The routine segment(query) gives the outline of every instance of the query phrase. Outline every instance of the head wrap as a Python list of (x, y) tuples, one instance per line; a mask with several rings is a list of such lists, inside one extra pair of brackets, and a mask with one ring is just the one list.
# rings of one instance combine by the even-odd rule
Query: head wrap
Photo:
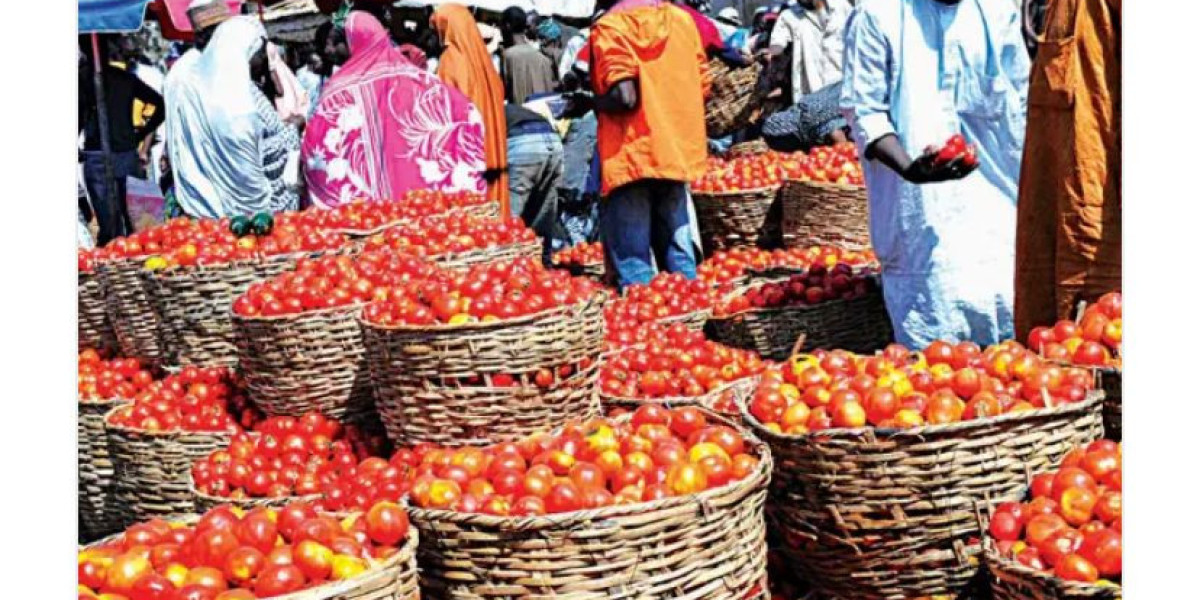
[(224, 0), (193, 0), (186, 11), (194, 31), (197, 31), (214, 27), (227, 20), (233, 16)]
[(551, 19), (548, 18), (543, 20), (538, 24), (537, 29), (538, 36), (543, 39), (549, 41), (558, 40), (562, 34), (562, 30), (558, 23)]

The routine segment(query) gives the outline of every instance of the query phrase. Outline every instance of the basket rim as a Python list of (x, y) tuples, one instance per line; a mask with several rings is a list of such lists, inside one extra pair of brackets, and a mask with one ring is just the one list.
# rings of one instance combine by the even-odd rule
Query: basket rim
[[(761, 374), (751, 374), (723, 384), (704, 394), (696, 396), (673, 396), (652, 398), (640, 397), (610, 396), (598, 390), (598, 394), (602, 402), (607, 401), (618, 403), (663, 405), (669, 407), (673, 404), (684, 406), (693, 406), (709, 398), (718, 397), (728, 390), (743, 386), (748, 386), (751, 380), (756, 380), (760, 378)], [(633, 346), (621, 349), (624, 350)]]
[(746, 402), (739, 402), (738, 407), (744, 423), (757, 435), (768, 441), (808, 443), (826, 438), (852, 439), (862, 441), (866, 438), (923, 438), (928, 435), (961, 433), (985, 426), (1019, 422), (1074, 413), (1083, 413), (1102, 404), (1105, 395), (1102, 390), (1090, 390), (1083, 401), (1014, 413), (1008, 413), (982, 419), (973, 419), (944, 424), (926, 425), (913, 428), (885, 428), (871, 427), (849, 428), (833, 428), (801, 434), (774, 433), (766, 428), (750, 411)]
[(199, 273), (220, 272), (240, 268), (253, 268), (259, 265), (268, 257), (262, 256), (216, 263), (187, 265), (173, 265), (160, 269), (149, 269), (142, 267), (140, 271), (150, 277), (156, 279), (172, 279), (189, 277)]
[(757, 459), (754, 471), (742, 479), (729, 482), (722, 486), (687, 495), (670, 497), (659, 500), (534, 516), (498, 516), (479, 513), (466, 513), (450, 510), (409, 507), (410, 517), (414, 519), (465, 522), (480, 526), (527, 531), (568, 527), (580, 523), (640, 515), (694, 503), (706, 508), (708, 501), (723, 496), (737, 494), (749, 495), (759, 482), (764, 486), (769, 483), (774, 464), (770, 446), (753, 432), (731, 420), (728, 416), (704, 407), (696, 407), (703, 412), (709, 423), (717, 423), (731, 427), (742, 435), (747, 447)]
[[(823, 300), (819, 303), (773, 307), (751, 307), (734, 313), (718, 316), (714, 313), (709, 319), (715, 321), (728, 321), (749, 315), (768, 314), (772, 315), (791, 311), (802, 312), (824, 309), (828, 307), (844, 304), (872, 296), (872, 291), (868, 291), (868, 293), (848, 299), (844, 298), (835, 298)], [(721, 300), (725, 301), (745, 291), (746, 290), (735, 290)], [(881, 288), (877, 281), (875, 292), (881, 293)], [(877, 279), (877, 275), (872, 276)]]
[(105, 413), (103, 419), (104, 426), (106, 431), (115, 431), (127, 435), (133, 435), (157, 438), (207, 436), (209, 437), (231, 439), (234, 434), (227, 432), (189, 431), (181, 429), (158, 431), (149, 431), (112, 423), (111, 418), (116, 412), (125, 406), (135, 404), (132, 402), (115, 406)]
[(651, 322), (668, 324), (673, 324), (687, 321), (690, 319), (697, 318), (703, 314), (707, 318), (712, 318), (713, 312), (713, 307), (707, 307), (692, 311), (655, 318)]
[(114, 407), (123, 404), (128, 404), (133, 402), (132, 400), (115, 396), (98, 400), (87, 400), (80, 398), (77, 393), (77, 403), (79, 406), (98, 407), (106, 407), (104, 406)]
[(233, 506), (240, 506), (244, 503), (251, 503), (257, 501), (270, 502), (277, 501), (281, 503), (289, 503), (298, 501), (303, 502), (310, 502), (321, 499), (325, 494), (320, 493), (298, 496), (264, 497), (256, 497), (236, 498), (215, 496), (202, 492), (195, 486), (194, 477), (190, 469), (187, 478), (189, 492), (196, 497), (214, 504), (227, 504)]
[(342, 313), (354, 313), (360, 310), (370, 302), (357, 302), (346, 305), (326, 308), (307, 310), (296, 313), (288, 313), (276, 315), (239, 315), (230, 308), (230, 313), (234, 321), (257, 322), (277, 322), (291, 320), (298, 320), (308, 317), (317, 318), (333, 316), (338, 316)]
[(363, 244), (363, 252), (390, 252), (405, 255), (428, 262), (451, 260), (470, 255), (492, 252), (501, 249), (531, 247), (536, 246), (540, 248), (542, 241), (539, 236), (532, 240), (520, 240), (510, 243), (496, 244), (459, 251), (452, 251), (435, 254), (417, 254), (402, 248), (398, 249), (386, 246), (378, 248), (367, 248), (365, 240)]
[(550, 308), (539, 312), (508, 319), (498, 319), (494, 321), (482, 321), (470, 322), (456, 325), (444, 324), (423, 325), (417, 326), (404, 324), (386, 325), (375, 324), (365, 320), (361, 313), (356, 318), (361, 326), (379, 331), (411, 333), (443, 333), (473, 330), (481, 330), (496, 329), (512, 326), (526, 325), (543, 318), (556, 316), (573, 311), (578, 313), (585, 311), (597, 303), (601, 306), (607, 302), (607, 294), (602, 291), (598, 291), (589, 298), (571, 305), (563, 305)]
[(846, 190), (866, 190), (866, 186), (825, 182), (818, 182), (810, 180), (785, 177), (781, 185), (802, 185), (820, 188)]
[(496, 203), (486, 199), (485, 195), (485, 201), (457, 207), (453, 207), (448, 210), (415, 217), (404, 217), (390, 221), (371, 229), (357, 229), (338, 227), (328, 227), (329, 230), (349, 236), (362, 237), (369, 237), (406, 223), (430, 217), (442, 217), (453, 216), (460, 212), (466, 212), (480, 209)]
[(1099, 585), (1094, 583), (1076, 582), (1063, 579), (1052, 574), (1030, 568), (1000, 554), (994, 544), (994, 540), (988, 535), (984, 544), (984, 551), (985, 561), (989, 570), (1002, 570), (1026, 578), (1034, 579), (1058, 588), (1083, 592), (1095, 592), (1107, 594), (1114, 589), (1119, 597), (1123, 589), (1120, 583), (1114, 582), (1115, 587)]
[(778, 192), (782, 187), (782, 182), (778, 184), (755, 188), (736, 190), (732, 190), (721, 192), (708, 192), (690, 191), (693, 199), (697, 197), (710, 197), (741, 196), (774, 193)]

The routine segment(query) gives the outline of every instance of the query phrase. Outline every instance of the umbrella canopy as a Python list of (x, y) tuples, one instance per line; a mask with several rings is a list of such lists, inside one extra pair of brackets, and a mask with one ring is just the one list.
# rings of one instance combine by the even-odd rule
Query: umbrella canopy
[(151, 0), (78, 0), (78, 27), (79, 33), (111, 33), (135, 31), (140, 28), (145, 15), (146, 7)]

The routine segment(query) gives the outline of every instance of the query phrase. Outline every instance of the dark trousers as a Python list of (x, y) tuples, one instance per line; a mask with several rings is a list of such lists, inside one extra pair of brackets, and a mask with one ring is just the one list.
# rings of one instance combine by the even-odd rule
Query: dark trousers
[(115, 193), (110, 197), (105, 175), (104, 154), (100, 152), (86, 151), (84, 155), (84, 179), (99, 226), (97, 246), (102, 246), (112, 239), (132, 233), (133, 229), (126, 206), (126, 177), (136, 175), (140, 165), (136, 151), (118, 152), (112, 153), (112, 159)]

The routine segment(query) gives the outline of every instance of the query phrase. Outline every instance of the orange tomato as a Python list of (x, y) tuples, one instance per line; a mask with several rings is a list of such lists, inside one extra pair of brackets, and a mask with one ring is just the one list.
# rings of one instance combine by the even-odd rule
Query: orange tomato
[(692, 463), (681, 463), (671, 467), (667, 475), (666, 487), (673, 495), (685, 495), (699, 492), (707, 489), (708, 485), (707, 477), (700, 466)]

